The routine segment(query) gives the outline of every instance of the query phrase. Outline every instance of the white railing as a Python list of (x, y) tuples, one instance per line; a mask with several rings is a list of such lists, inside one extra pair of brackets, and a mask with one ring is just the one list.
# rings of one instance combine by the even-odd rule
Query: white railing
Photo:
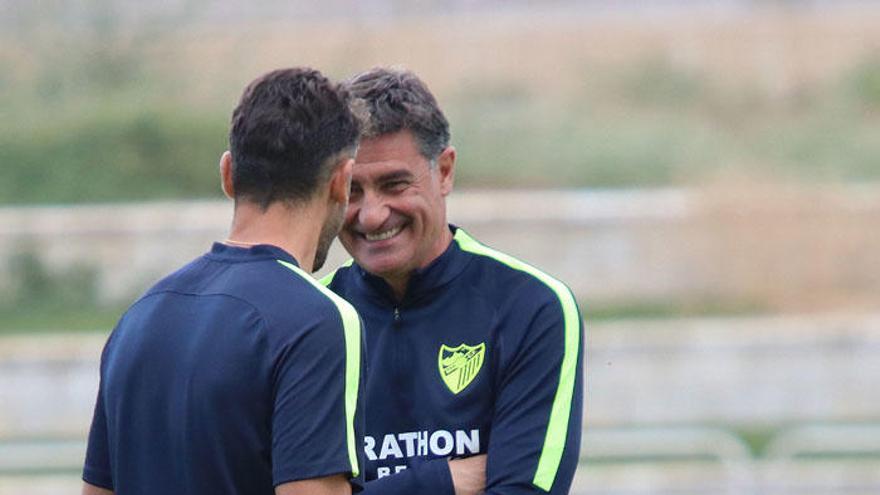
[(880, 424), (818, 424), (797, 426), (778, 432), (767, 446), (763, 465), (762, 484), (768, 494), (848, 493), (880, 494)]
[[(589, 466), (591, 462), (646, 463), (661, 464), (667, 462), (703, 464), (710, 463), (718, 466), (720, 475), (712, 481), (717, 493), (737, 495), (754, 493), (756, 484), (756, 472), (749, 447), (740, 437), (728, 430), (710, 427), (637, 427), (632, 428), (589, 429), (584, 432), (581, 465)], [(617, 486), (587, 487), (579, 488), (576, 484), (574, 491), (580, 494), (619, 492), (627, 493), (633, 489), (629, 480)]]
[[(723, 428), (695, 426), (667, 427), (615, 427), (589, 428), (584, 432), (580, 466), (571, 494), (576, 495), (665, 495), (670, 494), (793, 495), (816, 494), (831, 495), (880, 493), (880, 424), (806, 425), (783, 430), (775, 435), (768, 445), (763, 456), (755, 457), (741, 437)], [(33, 489), (32, 493), (53, 493), (61, 485), (64, 491), (76, 491), (85, 450), (85, 438), (42, 438), (38, 439), (0, 439), (0, 495), (15, 493), (23, 486)], [(810, 456), (828, 456), (817, 462)]]

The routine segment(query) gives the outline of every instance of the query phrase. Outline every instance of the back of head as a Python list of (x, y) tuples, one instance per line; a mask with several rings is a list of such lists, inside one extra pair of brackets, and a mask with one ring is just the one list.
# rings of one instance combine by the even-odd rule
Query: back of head
[(412, 71), (380, 67), (358, 74), (345, 84), (353, 96), (364, 101), (369, 112), (369, 119), (363, 134), (363, 138), (372, 138), (407, 130), (411, 132), (417, 141), (422, 155), (429, 160), (434, 160), (449, 144), (450, 138), (449, 125), (436, 100), (425, 84)]
[(250, 201), (264, 208), (277, 201), (299, 203), (309, 200), (329, 176), (341, 153), (353, 156), (359, 138), (360, 122), (352, 112), (350, 95), (345, 89), (331, 82), (318, 71), (307, 68), (293, 68), (271, 71), (248, 84), (233, 114), (229, 140), (233, 163), (233, 182), (236, 200)]

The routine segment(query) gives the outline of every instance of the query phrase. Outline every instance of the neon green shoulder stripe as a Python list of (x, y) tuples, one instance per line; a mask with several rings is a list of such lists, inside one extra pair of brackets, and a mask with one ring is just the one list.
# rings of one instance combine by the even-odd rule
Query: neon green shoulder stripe
[(333, 279), (339, 268), (347, 267), (353, 264), (353, 259), (350, 259), (335, 269), (331, 272), (320, 279), (319, 282), (326, 287), (330, 285)]
[(359, 316), (353, 306), (318, 282), (307, 273), (295, 265), (281, 260), (276, 260), (281, 264), (299, 275), (331, 300), (338, 309), (343, 323), (345, 342), (345, 411), (346, 415), (345, 422), (348, 454), (351, 466), (352, 477), (358, 477), (359, 471), (356, 449), (356, 442), (354, 426), (360, 377), (361, 361), (361, 329)]
[(517, 259), (481, 244), (459, 227), (454, 237), (462, 250), (494, 259), (514, 269), (525, 272), (535, 277), (550, 288), (560, 300), (564, 319), (564, 351), (558, 387), (552, 405), (546, 433), (537, 468), (533, 480), (534, 485), (546, 491), (550, 491), (558, 471), (566, 441), (571, 408), (576, 380), (578, 352), (580, 341), (580, 320), (574, 297), (568, 288), (561, 282), (541, 271)]

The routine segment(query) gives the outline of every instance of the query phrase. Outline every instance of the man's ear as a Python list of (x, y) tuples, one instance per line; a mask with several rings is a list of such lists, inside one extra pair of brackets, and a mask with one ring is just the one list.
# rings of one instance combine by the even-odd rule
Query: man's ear
[(329, 180), (329, 201), (340, 204), (344, 207), (348, 206), (354, 160), (353, 158), (345, 158), (338, 164), (332, 173)]
[(448, 145), (437, 158), (437, 168), (439, 175), (441, 192), (443, 196), (450, 194), (453, 190), (455, 170), (456, 151), (454, 147)]
[(227, 150), (222, 154), (219, 165), (221, 180), (221, 187), (225, 195), (230, 199), (234, 200), (235, 194), (233, 180), (233, 165), (231, 152)]

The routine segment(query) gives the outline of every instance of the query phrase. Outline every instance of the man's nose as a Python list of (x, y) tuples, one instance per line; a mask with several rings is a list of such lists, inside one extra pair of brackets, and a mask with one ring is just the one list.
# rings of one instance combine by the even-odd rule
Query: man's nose
[(380, 228), (388, 218), (390, 210), (381, 199), (378, 195), (365, 193), (358, 212), (358, 222), (364, 231), (369, 232)]

